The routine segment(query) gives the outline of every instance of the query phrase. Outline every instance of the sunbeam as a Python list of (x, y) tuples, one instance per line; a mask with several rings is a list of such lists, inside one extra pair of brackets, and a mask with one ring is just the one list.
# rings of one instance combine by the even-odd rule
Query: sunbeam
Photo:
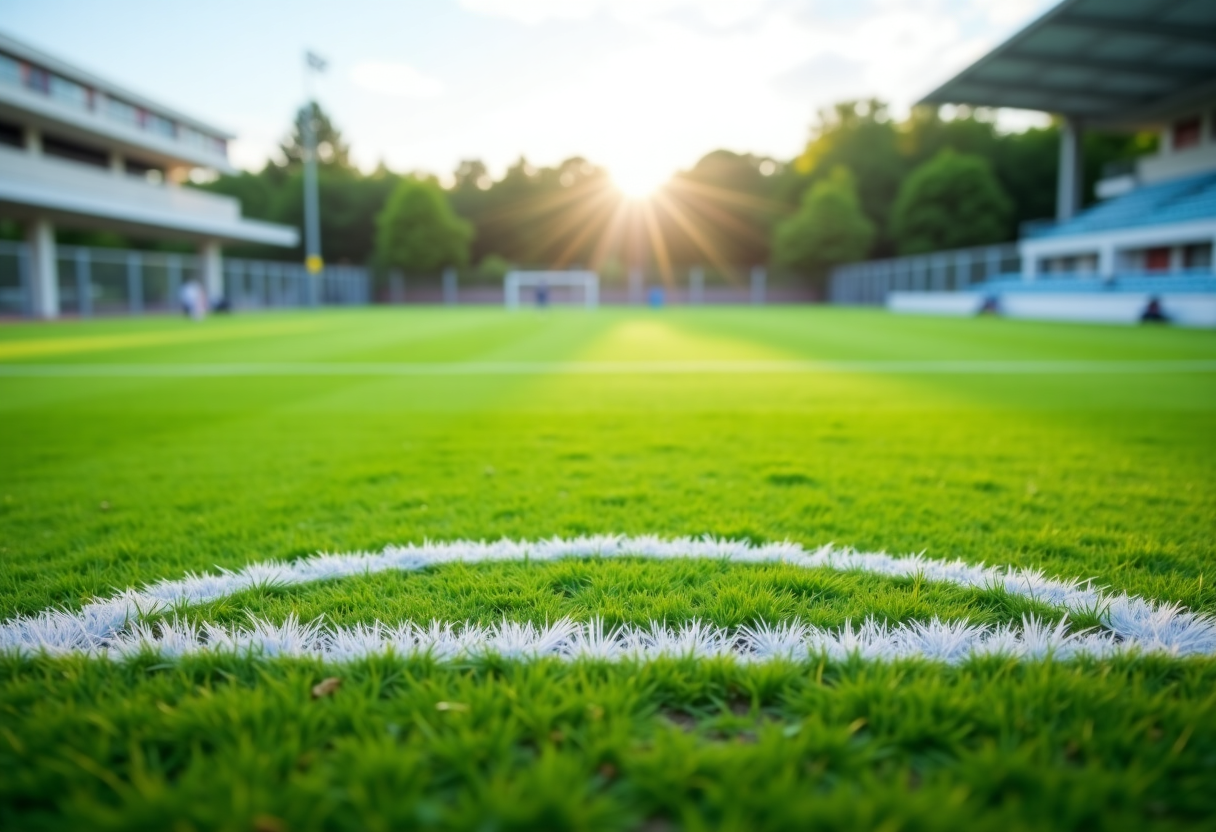
[(674, 288), (674, 275), (666, 243), (654, 214), (654, 206), (651, 200), (641, 201), (638, 208), (641, 212), (644, 223), (660, 273), (661, 279), (668, 288)]
[(698, 248), (716, 268), (733, 281), (735, 277), (734, 267), (730, 263), (702, 230), (698, 228), (682, 209), (671, 200), (660, 194), (656, 198), (656, 204), (670, 216), (681, 228)]

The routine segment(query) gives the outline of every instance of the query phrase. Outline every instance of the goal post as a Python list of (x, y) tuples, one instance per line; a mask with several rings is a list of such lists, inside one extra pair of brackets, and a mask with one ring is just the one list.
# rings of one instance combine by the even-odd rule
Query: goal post
[(589, 309), (596, 308), (599, 303), (599, 277), (594, 271), (585, 270), (521, 271), (515, 270), (507, 273), (504, 279), (504, 302), (507, 309), (518, 309), (520, 305), (522, 290), (532, 289), (545, 293), (550, 289), (557, 287), (567, 287), (573, 289), (582, 289), (584, 307)]

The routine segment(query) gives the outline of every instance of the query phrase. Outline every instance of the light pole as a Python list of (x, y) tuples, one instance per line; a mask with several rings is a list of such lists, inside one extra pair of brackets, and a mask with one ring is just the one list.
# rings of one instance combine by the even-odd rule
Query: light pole
[(315, 120), (316, 106), (312, 80), (314, 73), (321, 73), (326, 69), (327, 61), (312, 51), (305, 51), (305, 84), (306, 98), (305, 111), (300, 125), (303, 143), (305, 230), (305, 265), (310, 277), (310, 303), (317, 306), (318, 294), (316, 280), (323, 267), (321, 250), (318, 185), (316, 162), (316, 147)]

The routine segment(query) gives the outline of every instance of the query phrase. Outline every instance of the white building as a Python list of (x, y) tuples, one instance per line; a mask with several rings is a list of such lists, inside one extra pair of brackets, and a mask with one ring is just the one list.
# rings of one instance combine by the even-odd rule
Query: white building
[[(1023, 278), (1030, 281), (1046, 277), (1114, 277), (1212, 275), (1216, 240), (1216, 3), (1211, 0), (1065, 0), (925, 98), (925, 102), (1039, 110), (1059, 116), (1063, 124), (1055, 222), (1025, 229), (1020, 244)], [(1082, 134), (1087, 128), (1158, 132), (1159, 151), (1102, 180), (1096, 189), (1100, 202), (1082, 211)]]
[(242, 218), (239, 200), (183, 187), (194, 171), (232, 172), (226, 149), (232, 135), (125, 89), (6, 36), (0, 35), (0, 217), (19, 220), (26, 228), (34, 314), (54, 318), (59, 312), (55, 227), (113, 231), (143, 238), (165, 238), (198, 243), (203, 280), (213, 301), (223, 295), (222, 243), (239, 241), (293, 247), (299, 238), (294, 228)]

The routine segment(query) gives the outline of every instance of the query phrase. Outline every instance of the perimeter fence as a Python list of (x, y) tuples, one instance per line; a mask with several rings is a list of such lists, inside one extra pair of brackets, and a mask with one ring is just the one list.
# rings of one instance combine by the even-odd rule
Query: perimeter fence
[(943, 251), (926, 254), (860, 262), (836, 267), (830, 275), (828, 299), (834, 304), (883, 305), (889, 292), (963, 291), (976, 284), (1021, 274), (1022, 263), (1017, 243), (1002, 244)]
[[(415, 275), (392, 269), (376, 280), (368, 268), (330, 264), (314, 279), (300, 263), (228, 257), (222, 260), (223, 286), (221, 296), (227, 309), (246, 310), (380, 304), (440, 305), (504, 305), (504, 273), (472, 267)], [(181, 287), (190, 280), (205, 281), (199, 256), (192, 254), (66, 245), (56, 245), (55, 254), (58, 315), (85, 317), (179, 312)], [(607, 267), (600, 270), (600, 305), (749, 305), (810, 303), (823, 299), (815, 284), (801, 273), (763, 267), (659, 267), (629, 269)], [(33, 315), (32, 267), (28, 244), (18, 241), (0, 241), (0, 317), (28, 317)], [(549, 290), (549, 303), (583, 302), (575, 291), (556, 286)], [(534, 300), (528, 295), (520, 300), (525, 304)]]
[[(693, 266), (626, 270), (609, 268), (598, 270), (600, 305), (750, 305), (808, 303), (821, 300), (821, 293), (806, 276), (796, 272), (759, 266), (738, 268)], [(504, 273), (470, 267), (423, 274), (410, 274), (391, 269), (377, 287), (376, 302), (390, 304), (505, 305)], [(551, 304), (582, 304), (582, 293), (568, 287), (552, 286), (546, 291)], [(520, 270), (553, 270), (553, 265), (512, 266)], [(526, 292), (520, 301), (526, 305), (531, 298)], [(567, 266), (574, 270), (585, 267)]]
[[(65, 245), (57, 245), (55, 252), (56, 279), (59, 314), (68, 316), (131, 315), (177, 311), (180, 307), (180, 287), (190, 280), (204, 281), (200, 261), (197, 255)], [(314, 279), (301, 264), (247, 259), (227, 258), (222, 261), (223, 289), (221, 296), (229, 309), (291, 308), (324, 305), (357, 305), (371, 303), (371, 280), (367, 268), (341, 265), (328, 266)], [(23, 317), (32, 315), (34, 305), (29, 248), (25, 242), (0, 241), (0, 317)]]

